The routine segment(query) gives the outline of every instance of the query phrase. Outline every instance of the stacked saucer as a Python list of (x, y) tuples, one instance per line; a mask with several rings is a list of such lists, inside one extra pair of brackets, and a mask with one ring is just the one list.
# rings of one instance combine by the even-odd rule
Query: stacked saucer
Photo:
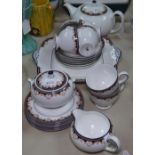
[(71, 124), (73, 120), (72, 111), (76, 109), (82, 109), (84, 104), (83, 98), (81, 92), (77, 89), (76, 89), (74, 84), (68, 75), (59, 71), (53, 70), (51, 70), (38, 74), (35, 80), (29, 80), (31, 84), (31, 93), (29, 93), (25, 100), (25, 115), (29, 123), (34, 127), (41, 130), (46, 131), (57, 131), (62, 130), (69, 127)]
[(82, 56), (78, 54), (69, 54), (64, 51), (60, 49), (56, 50), (55, 54), (57, 59), (62, 63), (66, 65), (77, 66), (83, 66), (90, 65), (96, 62), (100, 57), (102, 53), (102, 44), (100, 48), (98, 51), (98, 52), (93, 55), (86, 57)]

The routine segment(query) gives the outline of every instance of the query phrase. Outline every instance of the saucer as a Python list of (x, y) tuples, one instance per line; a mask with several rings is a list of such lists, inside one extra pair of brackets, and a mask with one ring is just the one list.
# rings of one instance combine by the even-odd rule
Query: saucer
[(101, 51), (98, 53), (90, 57), (78, 57), (76, 58), (64, 55), (63, 53), (59, 51), (55, 51), (56, 59), (57, 57), (58, 61), (66, 65), (76, 66), (83, 65), (89, 65), (97, 61), (101, 55), (102, 53), (102, 51)]
[(84, 103), (83, 97), (81, 93), (77, 88), (75, 91), (75, 101), (70, 109), (69, 109), (61, 115), (53, 116), (46, 116), (40, 113), (35, 109), (33, 100), (31, 96), (31, 93), (28, 94), (25, 100), (25, 105), (24, 109), (25, 113), (25, 116), (28, 122), (34, 127), (40, 130), (47, 131), (58, 131), (63, 130), (69, 127), (71, 124), (74, 118), (72, 114), (72, 111), (76, 109), (83, 109)]
[(54, 69), (59, 70), (65, 72), (69, 74), (71, 78), (75, 79), (76, 82), (85, 82), (86, 73), (97, 66), (98, 64), (109, 63), (107, 64), (112, 64), (113, 66), (117, 66), (121, 55), (121, 51), (116, 47), (108, 40), (104, 39), (105, 43), (105, 45), (103, 49), (102, 50), (101, 56), (92, 64), (86, 65), (69, 65), (64, 64), (57, 59), (55, 54), (56, 50), (55, 51), (56, 44), (54, 39), (53, 38), (49, 38), (42, 43), (42, 45), (38, 51), (35, 51), (37, 52), (33, 54), (33, 58), (35, 61), (37, 65), (37, 72), (43, 72), (47, 70)]
[(53, 108), (55, 109), (51, 108), (45, 108), (40, 106), (36, 103), (34, 103), (34, 107), (37, 112), (41, 115), (49, 117), (58, 117), (66, 113), (68, 113), (66, 112), (73, 110), (70, 108), (73, 108), (75, 101), (76, 103), (77, 97), (76, 95), (75, 97), (73, 97), (70, 101), (69, 100), (67, 104), (59, 108)]

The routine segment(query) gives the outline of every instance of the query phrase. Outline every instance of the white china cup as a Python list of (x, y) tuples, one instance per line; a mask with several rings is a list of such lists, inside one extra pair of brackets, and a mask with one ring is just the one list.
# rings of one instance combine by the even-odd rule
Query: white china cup
[(126, 83), (129, 77), (128, 73), (125, 71), (123, 71), (119, 73), (117, 72), (116, 68), (109, 64), (102, 64), (98, 66), (92, 71), (87, 73), (86, 78), (86, 84), (90, 93), (90, 99), (95, 103), (97, 107), (102, 109), (106, 109), (110, 107), (115, 103), (119, 96), (119, 93), (124, 90)]
[(111, 97), (105, 98), (97, 98), (96, 96), (90, 95), (90, 98), (91, 100), (95, 105), (98, 109), (105, 110), (110, 108), (119, 98), (119, 94), (116, 95)]
[(61, 27), (58, 34), (55, 37), (56, 42), (56, 46), (57, 50), (59, 48), (65, 52), (67, 53), (76, 54), (76, 55), (78, 54), (85, 57), (90, 56), (95, 54), (100, 50), (95, 50), (99, 48), (101, 49), (102, 47), (101, 42), (101, 38), (98, 30), (97, 30), (92, 26), (90, 24), (84, 23), (81, 21), (78, 22), (74, 21), (66, 21)]
[(81, 150), (86, 152), (93, 153), (102, 151), (106, 151), (114, 153), (118, 152), (120, 149), (120, 145), (121, 147), (120, 141), (117, 137), (112, 134), (112, 130), (110, 120), (103, 114), (99, 112), (93, 111), (89, 111), (79, 110), (80, 109), (72, 111), (75, 118), (75, 122), (72, 124), (71, 129), (70, 136), (74, 145), (78, 147)]

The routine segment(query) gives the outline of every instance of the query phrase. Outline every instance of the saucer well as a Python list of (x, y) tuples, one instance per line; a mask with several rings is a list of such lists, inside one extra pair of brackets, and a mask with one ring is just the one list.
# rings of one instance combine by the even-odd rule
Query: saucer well
[(31, 93), (28, 94), (25, 100), (24, 107), (25, 116), (27, 120), (31, 125), (32, 126), (40, 130), (47, 131), (59, 131), (68, 128), (71, 124), (74, 118), (72, 114), (72, 111), (76, 109), (83, 109), (84, 103), (83, 97), (81, 93), (77, 88), (75, 91), (75, 101), (72, 107), (65, 113), (61, 115), (57, 116), (46, 116), (41, 114), (35, 109), (33, 100), (31, 96)]

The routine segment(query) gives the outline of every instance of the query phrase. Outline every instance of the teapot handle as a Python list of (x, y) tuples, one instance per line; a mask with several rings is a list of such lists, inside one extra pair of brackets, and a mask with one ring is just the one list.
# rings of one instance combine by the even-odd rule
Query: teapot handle
[(109, 152), (115, 153), (119, 151), (121, 147), (120, 141), (117, 137), (112, 134), (110, 134), (106, 140), (106, 145), (105, 150)]
[(30, 78), (29, 77), (27, 81), (28, 81), (30, 85), (30, 89), (32, 86), (34, 81)]
[[(115, 27), (112, 29), (110, 33), (115, 33), (121, 30), (124, 26), (124, 14), (120, 11), (115, 11), (114, 13), (114, 17), (116, 15), (120, 16), (121, 22), (119, 26), (115, 28)], [(116, 23), (115, 24), (116, 26)]]

